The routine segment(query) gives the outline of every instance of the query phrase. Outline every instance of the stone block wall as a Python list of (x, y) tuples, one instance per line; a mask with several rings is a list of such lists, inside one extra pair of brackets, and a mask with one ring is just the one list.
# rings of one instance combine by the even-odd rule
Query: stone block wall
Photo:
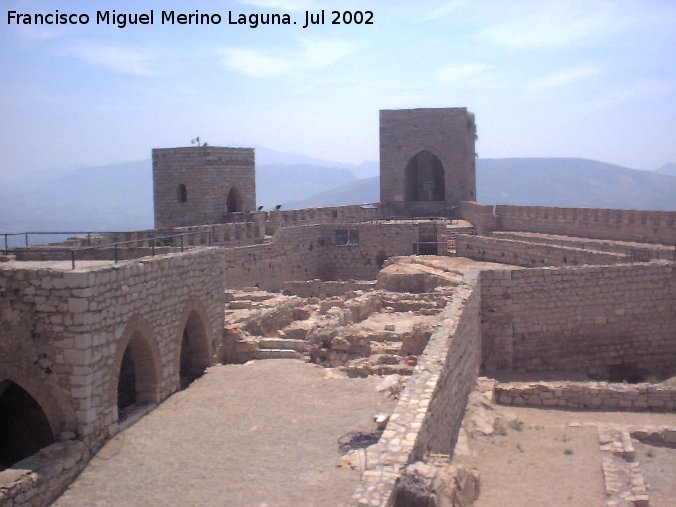
[(0, 472), (0, 507), (41, 507), (50, 504), (57, 496), (61, 494), (83, 469), (91, 457), (91, 451), (83, 441), (66, 441), (56, 443), (44, 448), (36, 454), (21, 461), (14, 467)]
[(585, 250), (593, 250), (597, 252), (606, 252), (624, 255), (630, 258), (635, 250), (645, 250), (645, 256), (651, 259), (661, 259), (671, 261), (676, 261), (676, 250), (674, 246), (667, 246), (651, 243), (643, 243), (613, 240), (607, 240), (570, 236), (552, 235), (528, 232), (502, 231), (494, 231), (489, 236), (499, 239), (510, 239), (518, 241), (525, 241), (531, 243), (538, 243)]
[[(475, 157), (475, 141), (474, 118), (465, 108), (426, 108), (428, 109), (380, 110), (380, 203), (406, 203), (406, 167), (414, 156), (423, 151), (428, 151), (438, 158), (444, 168), (445, 204), (456, 204), (462, 201), (474, 200), (476, 196)], [(425, 202), (427, 206), (434, 202)]]
[(676, 279), (673, 263), (658, 261), (649, 264), (588, 267), (544, 268), (486, 271), (481, 272), (483, 361), (486, 369), (511, 369), (525, 371), (546, 371), (567, 370), (582, 371), (596, 378), (608, 378), (610, 368), (626, 365), (656, 373), (661, 369), (672, 368), (676, 361)]
[[(235, 187), (240, 197), (240, 209), (235, 211), (252, 211), (256, 209), (254, 149), (248, 148), (228, 148), (205, 146), (195, 147), (152, 149), (155, 228), (222, 223), (227, 209), (228, 194)], [(181, 184), (186, 190), (184, 203), (179, 188)]]
[(423, 353), (418, 357), (418, 363), (403, 392), (378, 443), (368, 449), (367, 469), (363, 474), (361, 483), (354, 496), (352, 506), (391, 506), (394, 499), (396, 481), (402, 468), (407, 464), (420, 459), (428, 452), (450, 454), (453, 450), (464, 413), (469, 394), (475, 383), (481, 361), (480, 292), (475, 285), (459, 285), (454, 291), (452, 299), (442, 313), (443, 324), (433, 333)]
[(584, 208), (567, 208), (528, 206), (496, 205), (495, 211), (501, 222), (503, 230), (525, 231), (606, 239), (612, 239), (672, 245), (676, 242), (676, 211), (652, 211)]
[(466, 220), (473, 224), (476, 230), (477, 234), (483, 235), (494, 230), (499, 230), (501, 225), (499, 218), (493, 213), (493, 206), (489, 205), (484, 205), (471, 201), (461, 201), (459, 207), (459, 218)]
[[(322, 279), (328, 280), (347, 279), (351, 278), (369, 280), (375, 279), (386, 258), (394, 256), (411, 255), (414, 251), (414, 243), (418, 241), (419, 235), (418, 225), (413, 223), (377, 222), (379, 223), (345, 224), (337, 224), (333, 226), (322, 226), (325, 247), (322, 254), (320, 275)], [(358, 232), (358, 242), (341, 246), (336, 244), (336, 230), (352, 230)]]
[(625, 263), (632, 261), (626, 254), (594, 251), (577, 248), (490, 237), (469, 235), (458, 235), (456, 239), (456, 251), (458, 256), (484, 261), (496, 262), (526, 267), (563, 266), (569, 265), (573, 266), (590, 264), (595, 265)]
[(223, 321), (223, 252), (215, 247), (89, 269), (81, 267), (71, 272), (52, 269), (4, 269), (0, 264), (0, 315), (2, 338), (0, 342), (0, 381), (7, 379), (17, 383), (34, 397), (46, 414), (55, 437), (64, 432), (73, 432), (93, 445), (117, 430), (117, 384), (123, 351), (129, 343), (136, 367), (138, 402), (158, 402), (177, 390), (180, 346), (189, 317), (193, 315), (196, 355), (203, 366), (207, 366), (217, 352)]
[(225, 284), (227, 288), (258, 287), (268, 290), (277, 290), (283, 288), (284, 283), (291, 280), (304, 280), (320, 278), (320, 258), (326, 244), (322, 226), (313, 226), (281, 228), (273, 236), (270, 243), (228, 249), (224, 251), (224, 268)]
[(637, 384), (630, 384), (599, 382), (540, 382), (526, 383), (515, 382), (511, 383), (497, 383), (495, 387), (495, 397), (497, 402), (501, 404), (510, 405), (589, 410), (618, 410), (670, 412), (676, 410), (676, 387), (645, 383)]

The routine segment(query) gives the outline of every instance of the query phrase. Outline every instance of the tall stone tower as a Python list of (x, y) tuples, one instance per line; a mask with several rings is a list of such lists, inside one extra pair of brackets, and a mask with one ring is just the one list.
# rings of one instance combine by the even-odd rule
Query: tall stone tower
[(255, 157), (253, 148), (231, 148), (207, 146), (153, 149), (154, 224), (156, 228), (219, 223), (223, 222), (227, 212), (254, 211), (256, 206), (255, 183)]
[(380, 199), (388, 214), (408, 216), (443, 215), (461, 201), (472, 201), (476, 200), (475, 144), (476, 128), (473, 115), (464, 108), (424, 108), (426, 109), (380, 110)]

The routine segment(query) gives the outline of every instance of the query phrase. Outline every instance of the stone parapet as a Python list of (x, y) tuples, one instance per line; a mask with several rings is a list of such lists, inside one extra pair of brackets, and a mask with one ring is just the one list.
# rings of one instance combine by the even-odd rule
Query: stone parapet
[(495, 387), (495, 396), (498, 403), (508, 405), (574, 409), (671, 412), (676, 411), (676, 388), (657, 384), (624, 384), (601, 382), (562, 382), (497, 383)]

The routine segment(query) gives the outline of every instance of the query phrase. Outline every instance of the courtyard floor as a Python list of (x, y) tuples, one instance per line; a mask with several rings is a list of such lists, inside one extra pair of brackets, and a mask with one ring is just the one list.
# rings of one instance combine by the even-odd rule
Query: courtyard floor
[(239, 365), (213, 366), (187, 389), (172, 396), (152, 412), (108, 442), (91, 461), (81, 475), (53, 505), (57, 507), (76, 506), (148, 506), (327, 507), (348, 505), (360, 479), (360, 472), (336, 468), (339, 457), (337, 438), (351, 431), (371, 432), (376, 428), (372, 417), (378, 412), (392, 412), (395, 401), (374, 390), (379, 378), (348, 378), (321, 367), (294, 360), (268, 360)]

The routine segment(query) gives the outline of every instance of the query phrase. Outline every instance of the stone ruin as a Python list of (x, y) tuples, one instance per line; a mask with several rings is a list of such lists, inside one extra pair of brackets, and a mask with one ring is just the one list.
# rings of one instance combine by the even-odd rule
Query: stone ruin
[[(157, 150), (153, 153), (156, 229), (123, 233), (101, 233), (41, 247), (7, 249), (0, 262), (0, 425), (1, 445), (0, 507), (49, 504), (75, 478), (102, 444), (196, 378), (211, 364), (278, 358), (305, 360), (355, 376), (379, 375), (400, 380), (386, 388), (399, 399), (393, 412), (382, 419), (380, 440), (363, 451), (366, 461), (352, 505), (470, 505), (480, 492), (478, 473), (454, 461), (470, 436), (494, 431), (495, 418), (476, 423), (476, 396), (484, 396), (481, 406), (534, 406), (674, 413), (676, 409), (676, 387), (664, 380), (676, 374), (676, 212), (482, 205), (475, 203), (474, 118), (465, 108), (381, 112), (381, 202), (376, 205), (256, 212), (252, 150), (203, 147)], [(631, 450), (636, 439), (674, 447), (674, 426), (598, 428), (608, 505), (647, 505), (649, 494)], [(495, 379), (505, 375), (519, 381), (477, 380), (480, 374)], [(206, 183), (208, 199), (194, 200)]]

